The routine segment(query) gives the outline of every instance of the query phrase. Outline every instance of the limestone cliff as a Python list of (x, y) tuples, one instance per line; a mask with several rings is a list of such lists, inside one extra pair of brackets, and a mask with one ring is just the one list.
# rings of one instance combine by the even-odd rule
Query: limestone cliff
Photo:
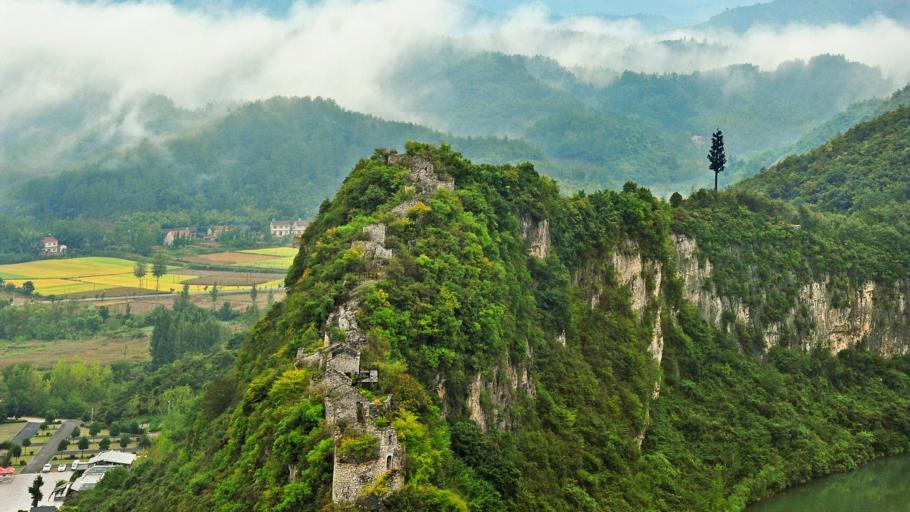
[(732, 332), (737, 324), (761, 335), (766, 348), (774, 346), (788, 338), (796, 339), (804, 349), (821, 346), (835, 352), (864, 343), (871, 349), (887, 357), (910, 352), (910, 311), (907, 307), (907, 282), (887, 287), (871, 281), (846, 287), (835, 287), (830, 276), (800, 286), (795, 303), (791, 305), (783, 320), (775, 322), (762, 322), (752, 309), (739, 298), (719, 295), (712, 283), (714, 268), (710, 260), (700, 257), (697, 241), (677, 234), (673, 241), (679, 260), (679, 271), (684, 283), (684, 297), (696, 306), (703, 317), (717, 328)]

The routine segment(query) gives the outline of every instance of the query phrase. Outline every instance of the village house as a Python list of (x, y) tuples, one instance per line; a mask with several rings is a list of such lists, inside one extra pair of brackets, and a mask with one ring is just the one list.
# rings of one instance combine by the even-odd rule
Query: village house
[(40, 254), (43, 256), (61, 256), (65, 254), (67, 249), (67, 246), (60, 243), (58, 239), (52, 236), (46, 236), (41, 239), (41, 247)]
[(179, 240), (191, 240), (195, 237), (193, 231), (188, 228), (182, 229), (175, 229), (166, 231), (164, 237), (163, 242), (165, 246), (172, 246)]
[(293, 222), (291, 229), (291, 235), (295, 237), (299, 237), (303, 235), (305, 231), (309, 224), (309, 222), (301, 219), (297, 219), (297, 220)]
[(295, 221), (285, 220), (277, 220), (273, 219), (270, 224), (270, 235), (275, 239), (284, 238), (290, 236), (297, 237), (302, 236), (309, 224), (309, 222), (301, 219), (293, 220)]
[(233, 226), (229, 225), (216, 225), (208, 228), (203, 236), (203, 240), (209, 242), (217, 241), (220, 236), (224, 234), (233, 230)]
[(291, 231), (292, 221), (286, 220), (277, 220), (273, 219), (270, 224), (270, 233), (272, 237), (276, 239), (286, 237), (290, 235)]

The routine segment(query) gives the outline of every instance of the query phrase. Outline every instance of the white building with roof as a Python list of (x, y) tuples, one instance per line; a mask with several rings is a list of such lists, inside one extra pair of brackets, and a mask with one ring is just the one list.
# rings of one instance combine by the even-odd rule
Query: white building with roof
[(87, 464), (91, 467), (98, 466), (130, 466), (134, 463), (138, 456), (133, 453), (111, 450), (108, 451), (100, 452), (89, 460)]

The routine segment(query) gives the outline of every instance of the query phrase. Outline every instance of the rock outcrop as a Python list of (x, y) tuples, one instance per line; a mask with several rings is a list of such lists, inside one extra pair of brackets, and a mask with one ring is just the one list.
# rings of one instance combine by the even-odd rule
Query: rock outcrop
[(533, 356), (529, 345), (522, 363), (515, 363), (507, 356), (505, 360), (495, 365), (489, 377), (479, 373), (475, 374), (468, 388), (467, 406), (469, 417), (480, 429), (485, 431), (490, 428), (505, 430), (512, 428), (512, 423), (508, 408), (509, 404), (513, 403), (519, 395), (532, 396), (536, 393), (533, 377), (530, 371), (530, 364)]
[(522, 240), (528, 243), (529, 247), (529, 255), (538, 259), (546, 259), (550, 250), (550, 240), (549, 221), (545, 219), (536, 222), (529, 217), (525, 216), (519, 218), (521, 231), (520, 235)]
[(907, 307), (907, 283), (902, 283), (886, 288), (871, 282), (855, 285), (836, 291), (828, 278), (801, 286), (794, 303), (781, 321), (764, 323), (740, 298), (720, 296), (711, 282), (713, 263), (705, 258), (700, 258), (696, 241), (683, 236), (674, 236), (673, 241), (679, 260), (679, 270), (684, 283), (684, 297), (696, 306), (703, 318), (719, 329), (732, 330), (732, 323), (740, 324), (762, 335), (766, 349), (779, 344), (786, 333), (794, 333), (804, 349), (822, 346), (835, 353), (846, 348), (862, 344), (885, 356), (893, 356), (910, 352), (910, 311)]

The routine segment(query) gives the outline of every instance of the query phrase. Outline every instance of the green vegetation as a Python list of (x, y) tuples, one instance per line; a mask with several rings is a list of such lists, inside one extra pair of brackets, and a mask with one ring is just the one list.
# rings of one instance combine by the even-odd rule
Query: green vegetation
[(337, 448), (337, 455), (341, 461), (352, 463), (360, 463), (376, 459), (379, 455), (379, 439), (372, 435), (368, 434), (352, 437), (346, 436), (342, 438)]
[[(288, 299), (274, 307), (243, 342), (234, 365), (167, 425), (152, 452), (129, 473), (112, 473), (95, 491), (82, 494), (70, 507), (74, 510), (156, 510), (165, 499), (173, 511), (320, 510), (331, 503), (333, 438), (324, 422), (318, 370), (293, 368), (297, 348), (320, 346), (328, 315), (355, 292), (363, 296), (357, 321), (369, 338), (362, 363), (379, 369), (380, 381), (373, 394), (395, 398), (390, 420), (405, 450), (405, 487), (385, 501), (393, 510), (733, 510), (779, 489), (886, 454), (901, 452), (910, 446), (910, 365), (905, 357), (887, 360), (858, 349), (836, 355), (777, 347), (762, 360), (743, 353), (739, 340), (710, 328), (682, 298), (670, 242), (671, 228), (716, 220), (703, 213), (710, 207), (735, 211), (736, 195), (706, 193), (672, 208), (632, 182), (619, 191), (560, 197), (556, 185), (529, 166), (473, 165), (448, 149), (409, 143), (408, 152), (433, 160), (436, 172), (455, 178), (455, 192), (439, 191), (399, 218), (390, 209), (411, 198), (405, 169), (386, 166), (384, 151), (358, 164), (332, 201), (323, 204), (288, 275)], [(628, 288), (618, 281), (609, 256), (631, 246), (664, 269), (660, 289), (653, 274), (645, 280), (655, 296), (639, 311), (633, 310)], [(387, 224), (386, 246), (396, 253), (380, 272), (352, 245), (367, 224)], [(530, 257), (521, 227), (548, 219), (552, 244), (545, 258)], [(374, 454), (369, 438), (346, 438), (341, 454), (359, 459)], [(659, 317), (664, 339), (664, 359), (659, 369), (647, 350)], [(743, 224), (746, 233), (773, 225), (776, 218), (760, 208), (743, 208), (758, 217)], [(483, 383), (478, 405), (469, 411), (467, 396), (476, 380)], [(484, 430), (468, 419), (480, 413), (491, 428)], [(511, 379), (528, 369), (527, 388)], [(369, 489), (379, 493), (385, 484), (377, 480)], [(652, 397), (661, 375), (660, 399)]]
[(903, 221), (902, 228), (907, 227), (910, 184), (907, 180), (907, 169), (910, 164), (910, 154), (907, 149), (907, 141), (910, 136), (910, 107), (902, 106), (873, 120), (862, 123), (818, 148), (803, 155), (789, 157), (778, 165), (740, 186), (764, 191), (772, 197), (818, 206), (821, 210), (856, 214), (863, 211), (873, 223)]

